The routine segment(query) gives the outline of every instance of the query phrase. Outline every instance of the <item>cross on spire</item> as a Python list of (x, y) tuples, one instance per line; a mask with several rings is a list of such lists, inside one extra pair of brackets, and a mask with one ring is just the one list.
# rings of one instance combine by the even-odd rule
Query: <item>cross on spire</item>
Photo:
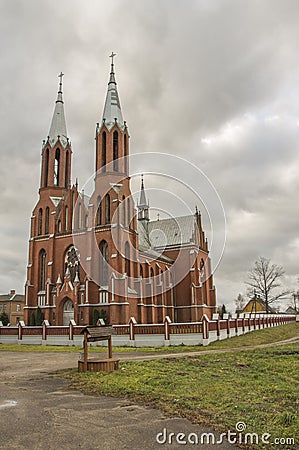
[(58, 75), (58, 78), (60, 78), (59, 87), (59, 91), (62, 92), (62, 79), (64, 75), (62, 72)]
[(113, 58), (117, 55), (112, 51), (111, 55), (109, 56), (111, 59), (111, 63), (113, 66), (114, 62), (114, 59)]

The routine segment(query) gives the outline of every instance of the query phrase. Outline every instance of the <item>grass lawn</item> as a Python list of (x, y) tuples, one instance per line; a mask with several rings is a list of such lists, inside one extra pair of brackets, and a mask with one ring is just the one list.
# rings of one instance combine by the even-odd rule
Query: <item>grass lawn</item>
[(102, 373), (78, 373), (74, 370), (63, 374), (69, 380), (71, 388), (79, 389), (86, 393), (123, 397), (157, 407), (167, 413), (185, 417), (196, 423), (202, 423), (213, 427), (220, 432), (225, 432), (229, 429), (235, 432), (235, 424), (241, 420), (247, 424), (246, 432), (262, 434), (267, 433), (271, 434), (271, 443), (274, 438), (295, 438), (296, 442), (295, 446), (272, 446), (259, 444), (258, 447), (246, 445), (246, 449), (252, 448), (265, 449), (272, 448), (299, 449), (298, 435), (299, 425), (298, 413), (299, 405), (299, 343), (284, 346), (222, 354), (214, 354), (169, 359), (165, 360), (161, 359), (143, 362), (123, 362), (119, 371), (108, 374)]
[[(214, 342), (207, 347), (199, 346), (183, 346), (185, 345), (166, 347), (148, 347), (144, 348), (126, 347), (115, 347), (112, 349), (116, 352), (139, 352), (139, 351), (151, 353), (173, 353), (195, 351), (200, 351), (210, 349), (216, 349), (238, 347), (245, 347), (276, 342), (292, 338), (299, 335), (299, 323), (292, 323), (290, 324), (251, 332), (241, 336)], [(49, 346), (22, 344), (0, 344), (0, 351), (18, 351), (22, 352), (26, 351), (39, 352), (78, 352), (82, 351), (82, 347), (76, 346)], [(90, 352), (107, 352), (107, 347), (90, 347)]]

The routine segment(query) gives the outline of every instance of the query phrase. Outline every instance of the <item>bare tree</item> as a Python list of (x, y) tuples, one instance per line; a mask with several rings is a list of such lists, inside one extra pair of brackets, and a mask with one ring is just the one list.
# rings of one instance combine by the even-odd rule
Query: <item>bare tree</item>
[(277, 292), (276, 289), (281, 287), (281, 280), (285, 273), (282, 267), (275, 264), (271, 264), (271, 260), (260, 256), (249, 271), (246, 283), (249, 287), (248, 292), (249, 295), (256, 295), (260, 297), (265, 303), (266, 313), (269, 313), (269, 305), (279, 299), (284, 297), (290, 293), (289, 290)]
[(243, 295), (240, 292), (237, 297), (234, 301), (234, 302), (236, 306), (236, 311), (239, 311), (243, 309), (245, 304), (245, 300)]
[(299, 291), (293, 293), (292, 292), (291, 301), (288, 306), (292, 308), (295, 312), (299, 313)]

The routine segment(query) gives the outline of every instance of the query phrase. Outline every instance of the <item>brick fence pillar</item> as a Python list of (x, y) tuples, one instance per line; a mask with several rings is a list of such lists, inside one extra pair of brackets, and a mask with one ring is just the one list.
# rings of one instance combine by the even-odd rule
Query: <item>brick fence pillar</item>
[(170, 329), (169, 325), (171, 324), (171, 320), (169, 316), (166, 316), (164, 320), (164, 334), (165, 340), (169, 340), (170, 330)]
[(47, 340), (47, 327), (50, 326), (49, 322), (48, 320), (44, 320), (42, 324), (42, 340)]
[(23, 334), (23, 327), (25, 327), (25, 325), (24, 321), (19, 321), (18, 326), (18, 340), (22, 340)]
[(129, 321), (130, 331), (130, 340), (135, 340), (135, 326), (137, 323), (136, 319), (133, 317), (131, 317)]

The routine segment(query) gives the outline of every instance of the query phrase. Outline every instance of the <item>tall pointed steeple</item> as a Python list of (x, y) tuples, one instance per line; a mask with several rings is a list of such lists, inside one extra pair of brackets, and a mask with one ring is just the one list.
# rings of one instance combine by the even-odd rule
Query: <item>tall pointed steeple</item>
[(146, 198), (146, 196), (144, 186), (144, 182), (143, 175), (141, 175), (141, 185), (139, 201), (137, 206), (138, 210), (138, 220), (142, 220), (149, 221), (149, 204)]
[(108, 84), (108, 88), (102, 119), (109, 131), (112, 128), (116, 121), (120, 129), (124, 129), (125, 125), (122, 114), (119, 97), (117, 89), (117, 84), (115, 79), (114, 66), (114, 57), (116, 54), (112, 52), (110, 56), (112, 61), (111, 62), (111, 67), (110, 76)]
[(61, 72), (59, 76), (60, 80), (59, 84), (59, 88), (57, 98), (55, 105), (54, 111), (49, 133), (49, 141), (51, 146), (55, 145), (55, 144), (59, 138), (64, 147), (66, 146), (68, 141), (67, 134), (65, 117), (64, 110), (64, 104), (62, 94), (62, 78), (64, 74)]

